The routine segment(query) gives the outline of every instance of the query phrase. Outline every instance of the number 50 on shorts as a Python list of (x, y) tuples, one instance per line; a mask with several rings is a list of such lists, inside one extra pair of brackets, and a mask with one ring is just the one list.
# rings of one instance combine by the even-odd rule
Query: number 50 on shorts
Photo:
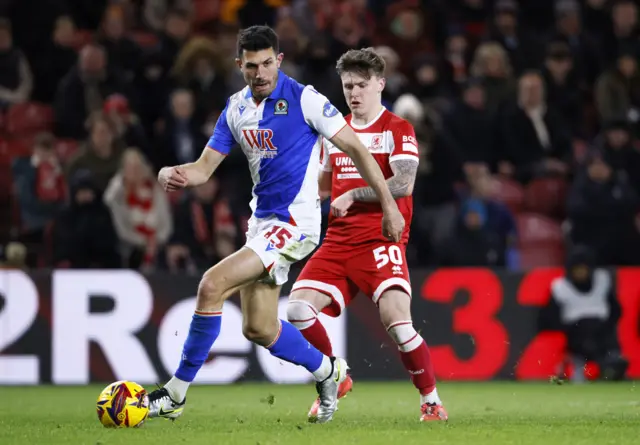
[(388, 246), (381, 246), (373, 250), (374, 259), (375, 259), (377, 268), (379, 269), (386, 265), (390, 262), (395, 265), (399, 266), (403, 264), (403, 257), (402, 253), (400, 249), (397, 245), (392, 245)]

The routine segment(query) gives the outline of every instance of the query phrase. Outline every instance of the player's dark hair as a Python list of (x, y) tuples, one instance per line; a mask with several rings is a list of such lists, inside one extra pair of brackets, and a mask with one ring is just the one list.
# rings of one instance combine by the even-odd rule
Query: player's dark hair
[(339, 75), (346, 73), (355, 73), (369, 80), (372, 76), (383, 77), (385, 69), (385, 60), (371, 48), (365, 48), (357, 50), (353, 49), (348, 51), (341, 56), (337, 62), (336, 69)]
[(273, 48), (274, 52), (278, 54), (279, 48), (279, 40), (277, 35), (273, 29), (267, 26), (259, 25), (255, 25), (240, 31), (238, 35), (237, 48), (237, 52), (239, 59), (242, 55), (244, 50), (253, 52)]

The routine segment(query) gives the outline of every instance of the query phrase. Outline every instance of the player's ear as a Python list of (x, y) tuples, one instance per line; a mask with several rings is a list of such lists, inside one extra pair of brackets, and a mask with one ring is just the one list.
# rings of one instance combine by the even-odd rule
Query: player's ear
[(386, 80), (384, 77), (380, 77), (382, 78), (379, 78), (379, 86), (378, 93), (381, 93), (384, 89), (386, 84)]
[(277, 66), (279, 69), (283, 60), (284, 56), (284, 54), (283, 53), (279, 53), (276, 58), (277, 62)]
[(241, 70), (242, 66), (242, 60), (240, 58), (236, 58), (235, 61), (239, 69), (240, 68)]

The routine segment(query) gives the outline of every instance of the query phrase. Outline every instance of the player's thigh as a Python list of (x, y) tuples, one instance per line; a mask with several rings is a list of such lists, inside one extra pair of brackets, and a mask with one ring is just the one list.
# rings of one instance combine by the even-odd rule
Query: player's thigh
[(303, 234), (298, 227), (273, 219), (252, 219), (250, 223), (250, 228), (247, 234), (247, 240), (245, 247), (252, 250), (260, 259), (266, 271), (265, 277), (261, 278), (266, 282), (271, 282), (280, 286), (287, 282), (291, 265), (307, 257), (317, 247), (319, 234)]
[(366, 295), (378, 306), (381, 297), (387, 290), (399, 290), (411, 297), (411, 287), (408, 269), (406, 261), (405, 246), (397, 243), (385, 243), (374, 243), (361, 247), (359, 252), (347, 264), (348, 276), (360, 289)]
[(213, 299), (218, 302), (227, 298), (238, 290), (260, 278), (264, 273), (264, 267), (258, 255), (254, 252), (247, 248), (243, 248), (227, 257), (205, 272), (200, 283), (199, 292), (199, 299)]
[(249, 339), (265, 346), (269, 344), (277, 335), (279, 327), (278, 314), (278, 306), (281, 287), (272, 283), (258, 282), (254, 282), (244, 287), (240, 292), (241, 304), (241, 308), (243, 316), (243, 333)]
[(292, 287), (289, 301), (301, 300), (311, 304), (319, 312), (323, 312), (331, 316), (338, 316), (357, 294), (357, 288), (347, 279), (345, 266), (346, 261), (338, 254), (321, 247), (308, 261)]

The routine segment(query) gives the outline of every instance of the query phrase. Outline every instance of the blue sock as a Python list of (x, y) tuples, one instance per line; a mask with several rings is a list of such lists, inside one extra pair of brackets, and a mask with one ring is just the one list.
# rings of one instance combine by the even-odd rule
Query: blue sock
[(184, 344), (181, 361), (175, 375), (179, 379), (186, 382), (192, 382), (207, 358), (210, 350), (220, 332), (222, 315), (221, 312), (214, 315), (206, 316), (194, 314), (192, 320), (187, 338)]
[(281, 324), (281, 330), (279, 335), (273, 343), (267, 348), (273, 356), (294, 364), (302, 366), (312, 373), (318, 370), (322, 363), (324, 356), (320, 351), (308, 342), (296, 327), (286, 321), (280, 320)]

